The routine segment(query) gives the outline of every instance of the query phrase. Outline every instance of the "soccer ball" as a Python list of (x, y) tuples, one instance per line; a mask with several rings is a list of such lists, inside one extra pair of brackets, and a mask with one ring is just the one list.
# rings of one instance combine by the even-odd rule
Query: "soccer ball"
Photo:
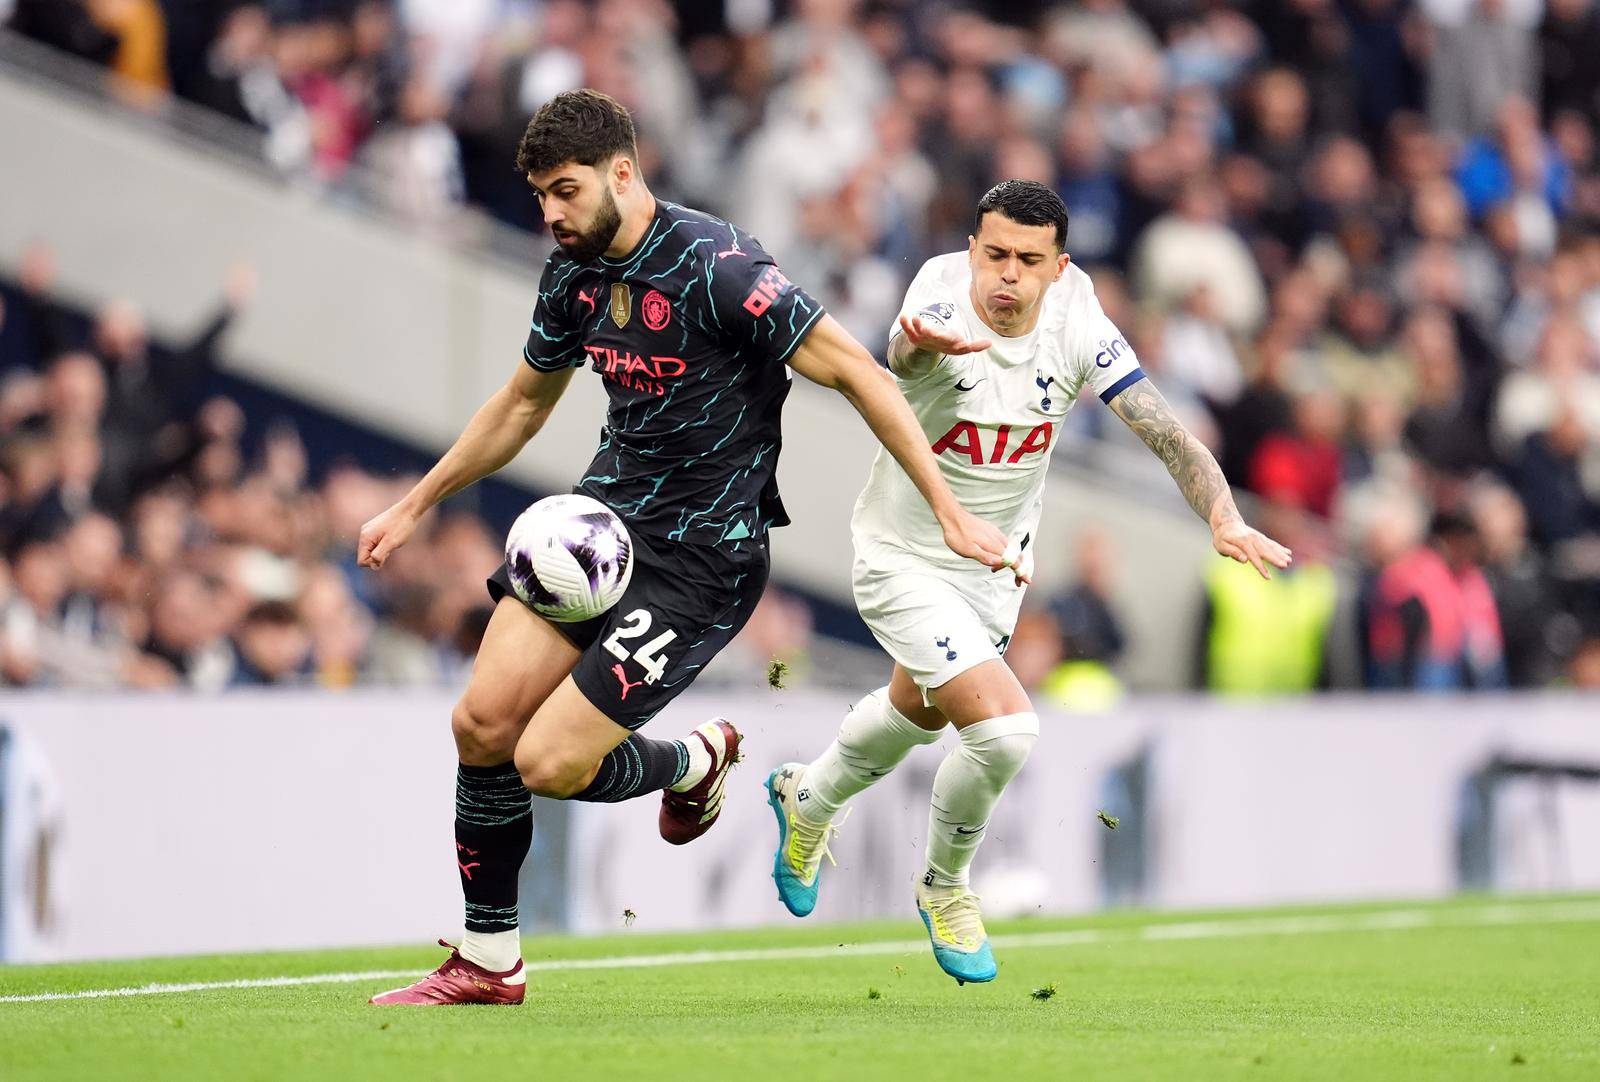
[(550, 496), (533, 504), (518, 517), (508, 534), (505, 552), (510, 581), (517, 596), (545, 618), (558, 622), (581, 622), (610, 610), (628, 588), (633, 568), (631, 538), (619, 517), (602, 503), (584, 494)]

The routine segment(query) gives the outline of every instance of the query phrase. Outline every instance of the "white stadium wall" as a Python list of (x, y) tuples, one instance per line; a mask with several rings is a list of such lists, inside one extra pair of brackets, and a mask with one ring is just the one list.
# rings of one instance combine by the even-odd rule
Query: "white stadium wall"
[[(459, 930), (460, 908), (451, 832), (454, 776), (447, 693), (280, 693), (195, 697), (52, 695), (0, 696), (0, 905), (7, 961), (416, 942)], [(1043, 714), (1043, 735), (1028, 766), (996, 815), (974, 878), (992, 914), (1077, 913), (1117, 900), (1164, 908), (1441, 896), (1463, 886), (1463, 826), (1482, 818), (1462, 796), (1493, 758), (1518, 762), (1478, 832), (1490, 855), (1480, 884), (1505, 890), (1600, 889), (1600, 783), (1600, 737), (1591, 702), (1571, 697), (1418, 699), (1394, 696), (1243, 705), (1188, 698), (1136, 699), (1105, 715)], [(732, 777), (724, 818), (703, 840), (677, 849), (656, 836), (656, 799), (613, 805), (568, 804), (538, 820), (536, 850), (565, 852), (562, 862), (535, 859), (524, 871), (576, 932), (621, 931), (629, 908), (640, 931), (787, 923), (769, 880), (775, 828), (760, 785), (771, 765), (816, 754), (833, 735), (849, 701), (829, 693), (690, 693), (650, 727), (660, 737), (716, 712), (737, 719), (747, 732), (747, 760)], [(920, 866), (929, 781), (943, 751), (926, 748), (859, 800), (836, 847), (815, 921), (910, 915), (910, 890)], [(1122, 817), (1114, 833), (1096, 818), (1100, 809)]]
[[(138, 298), (159, 333), (190, 334), (217, 301), (227, 267), (245, 258), (260, 270), (261, 293), (226, 338), (223, 358), (230, 369), (415, 444), (442, 451), (478, 406), (519, 364), (537, 279), (530, 269), (401, 229), (388, 221), (246, 168), (217, 151), (132, 119), (108, 103), (82, 100), (0, 63), (0, 271), (13, 272), (28, 243), (44, 239), (57, 250), (62, 290), (89, 306), (116, 295)], [(1182, 687), (1199, 594), (1199, 566), (1211, 557), (1206, 534), (1150, 461), (1160, 499), (1151, 500), (1149, 482), (1125, 484), (1060, 463), (1051, 476), (1037, 556), (1037, 590), (1048, 593), (1063, 586), (1072, 529), (1083, 520), (1099, 522), (1115, 537), (1130, 644), (1123, 668), (1134, 686), (1161, 690)], [(777, 579), (850, 605), (848, 518), (876, 447), (868, 430), (839, 397), (798, 379), (786, 407), (780, 482), (796, 524), (774, 534), (774, 569)], [(507, 468), (508, 475), (545, 491), (565, 490), (579, 477), (597, 441), (605, 403), (600, 380), (579, 376), (532, 449)]]

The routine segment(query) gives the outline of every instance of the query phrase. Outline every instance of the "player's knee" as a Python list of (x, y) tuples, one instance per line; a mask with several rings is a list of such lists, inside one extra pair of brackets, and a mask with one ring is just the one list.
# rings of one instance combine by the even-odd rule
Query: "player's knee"
[(581, 791), (586, 783), (586, 776), (593, 764), (583, 765), (546, 750), (518, 746), (514, 756), (514, 763), (526, 788), (536, 795), (554, 799), (565, 799)]
[(467, 697), (463, 697), (456, 705), (452, 713), (452, 731), (461, 761), (483, 765), (504, 761), (512, 756), (517, 737), (516, 726), (497, 718), (475, 706)]
[(964, 749), (976, 759), (989, 772), (1009, 779), (1021, 770), (1036, 743), (1040, 729), (1036, 713), (1026, 712), (993, 717), (960, 730), (960, 737)]

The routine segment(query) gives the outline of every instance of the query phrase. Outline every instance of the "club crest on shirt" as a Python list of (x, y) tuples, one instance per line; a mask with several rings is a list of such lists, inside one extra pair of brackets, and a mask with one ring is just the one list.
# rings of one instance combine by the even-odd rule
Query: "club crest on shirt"
[(954, 317), (955, 311), (954, 305), (948, 302), (940, 302), (925, 307), (918, 312), (918, 316), (930, 317), (946, 324)]
[(659, 332), (669, 324), (671, 316), (671, 305), (665, 295), (653, 289), (646, 293), (641, 302), (641, 316), (647, 328)]
[(611, 294), (609, 310), (610, 317), (618, 329), (624, 328), (629, 321), (631, 314), (631, 294), (627, 283), (614, 283), (611, 288)]

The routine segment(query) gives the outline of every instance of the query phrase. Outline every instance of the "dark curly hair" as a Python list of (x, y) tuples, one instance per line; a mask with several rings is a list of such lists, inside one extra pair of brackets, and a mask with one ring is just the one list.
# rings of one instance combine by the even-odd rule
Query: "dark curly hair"
[(1012, 221), (1025, 225), (1053, 225), (1055, 229), (1055, 243), (1058, 250), (1064, 250), (1069, 222), (1067, 208), (1056, 192), (1044, 184), (1034, 181), (1013, 179), (1000, 182), (990, 189), (978, 203), (975, 217), (974, 234), (981, 230), (984, 214), (994, 210)]
[(524, 175), (545, 173), (569, 161), (594, 167), (621, 154), (637, 161), (635, 128), (628, 110), (611, 96), (589, 89), (562, 92), (544, 104), (530, 120), (517, 150), (516, 167)]

